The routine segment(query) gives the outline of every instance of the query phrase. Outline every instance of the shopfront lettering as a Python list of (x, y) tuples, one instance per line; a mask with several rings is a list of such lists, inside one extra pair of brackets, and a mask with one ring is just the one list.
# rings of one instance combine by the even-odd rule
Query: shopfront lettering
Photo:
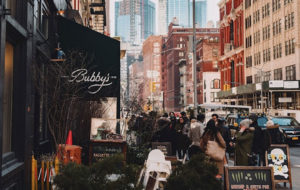
[(69, 82), (74, 82), (79, 83), (83, 82), (87, 83), (91, 83), (92, 84), (88, 86), (88, 92), (91, 94), (95, 94), (99, 92), (103, 87), (106, 87), (112, 85), (112, 83), (111, 79), (115, 77), (110, 76), (110, 74), (103, 75), (102, 76), (100, 72), (93, 72), (92, 74), (88, 74), (88, 70), (86, 69), (79, 69), (74, 71), (73, 71), (70, 77)]

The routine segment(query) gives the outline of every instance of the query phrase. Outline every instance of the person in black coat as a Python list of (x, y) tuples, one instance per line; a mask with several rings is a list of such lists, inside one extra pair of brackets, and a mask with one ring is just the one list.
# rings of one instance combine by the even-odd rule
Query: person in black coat
[(282, 144), (284, 140), (283, 135), (280, 131), (279, 129), (279, 125), (277, 124), (273, 124), (275, 123), (271, 120), (269, 120), (266, 124), (267, 129), (266, 132), (266, 143), (268, 146), (268, 147), (272, 144)]
[(230, 153), (231, 151), (232, 153), (232, 148), (233, 144), (231, 136), (230, 130), (225, 124), (225, 120), (223, 118), (219, 118), (217, 121), (217, 129), (218, 127), (223, 138), (226, 143), (226, 152)]

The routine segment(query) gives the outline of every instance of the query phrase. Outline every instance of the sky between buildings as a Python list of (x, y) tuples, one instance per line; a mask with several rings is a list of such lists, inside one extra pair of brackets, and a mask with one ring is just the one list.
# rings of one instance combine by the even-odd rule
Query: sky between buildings
[[(207, 0), (207, 21), (208, 21), (212, 20), (216, 25), (216, 21), (219, 21), (219, 9), (217, 4), (221, 1), (219, 0)], [(115, 21), (114, 12), (114, 5), (116, 0), (111, 0), (110, 3), (110, 9), (111, 7), (110, 16), (111, 30), (112, 35), (114, 34), (115, 24), (114, 26)], [(156, 31), (158, 28), (158, 24), (157, 26), (158, 20), (159, 20), (157, 16), (157, 11), (156, 13)], [(152, 0), (156, 5), (156, 11), (157, 9), (158, 3), (158, 0)]]

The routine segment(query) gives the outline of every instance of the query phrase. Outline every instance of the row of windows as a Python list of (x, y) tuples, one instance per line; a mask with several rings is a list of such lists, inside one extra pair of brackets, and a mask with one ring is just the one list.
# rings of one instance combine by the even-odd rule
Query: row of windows
[[(285, 67), (286, 76), (286, 80), (296, 80), (296, 66), (294, 65), (289, 66)], [(283, 73), (282, 68), (278, 68), (280, 69), (276, 69), (273, 71), (274, 79), (275, 80), (283, 80)], [(268, 81), (271, 80), (271, 71), (265, 71), (263, 75), (263, 79), (264, 81)], [(257, 83), (261, 82), (262, 77), (260, 75), (256, 74), (255, 73), (254, 78), (255, 82)], [(247, 84), (252, 83), (252, 76), (249, 76), (245, 79), (247, 80)]]
[(284, 5), (288, 4), (294, 1), (292, 0), (284, 0)]
[[(285, 55), (287, 56), (295, 53), (295, 39), (292, 39), (285, 42)], [(282, 44), (280, 43), (274, 46), (273, 47), (273, 59), (275, 60), (282, 57)], [(270, 48), (266, 48), (268, 49), (263, 50), (263, 62), (266, 62), (271, 61), (271, 52)], [(259, 65), (261, 62), (261, 56), (260, 52), (254, 54), (254, 65)], [(246, 66), (247, 68), (252, 66), (252, 56), (248, 56), (246, 59)]]
[[(272, 0), (272, 2), (273, 12), (279, 9), (280, 9), (281, 5), (281, 0)], [(251, 0), (245, 0), (245, 7), (246, 9), (250, 7), (251, 7)], [(284, 5), (286, 5), (294, 1), (292, 0), (284, 0)], [(257, 2), (259, 0), (253, 0), (253, 4)]]
[(245, 7), (246, 9), (250, 7), (251, 5), (251, 0), (245, 0)]

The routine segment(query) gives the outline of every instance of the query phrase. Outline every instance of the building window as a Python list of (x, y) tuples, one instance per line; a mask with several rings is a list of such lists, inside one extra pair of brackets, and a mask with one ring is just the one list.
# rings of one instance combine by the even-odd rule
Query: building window
[(11, 16), (16, 17), (16, 12), (17, 4), (17, 0), (7, 0), (6, 3), (6, 8), (11, 10)]
[(264, 81), (270, 81), (271, 79), (271, 71), (268, 71), (264, 72)]
[(246, 10), (247, 8), (251, 7), (251, 1), (253, 0), (245, 0), (245, 6)]
[(274, 22), (273, 23), (273, 36), (274, 36), (281, 33), (281, 19), (278, 20)]
[(215, 102), (215, 92), (211, 92), (210, 95), (210, 100), (211, 102)]
[(250, 36), (246, 38), (246, 48), (248, 48), (252, 46), (252, 35), (250, 35)]
[(12, 134), (12, 114), (13, 94), (13, 72), (14, 52), (14, 48), (12, 44), (8, 42), (6, 42), (5, 47), (5, 63), (4, 70), (5, 68), (4, 77), (4, 83), (3, 104), (3, 124), (2, 122), (3, 128), (3, 135), (2, 154), (4, 153), (11, 152), (11, 144), (12, 138), (11, 140)]
[(292, 66), (287, 66), (286, 69), (286, 80), (296, 80), (296, 69), (295, 65), (290, 65)]
[(218, 79), (214, 79), (211, 83), (211, 89), (220, 89), (220, 80)]
[(295, 39), (290, 39), (292, 40), (285, 41), (285, 53), (286, 57), (288, 55), (290, 55), (295, 53)]
[(246, 79), (247, 84), (252, 84), (253, 83), (252, 80), (252, 76), (247, 76)]
[(270, 61), (271, 61), (271, 52), (270, 48), (263, 50), (263, 61), (264, 63)]
[(245, 19), (245, 26), (247, 30), (250, 26), (251, 27), (251, 15)]
[(258, 10), (254, 12), (253, 19), (253, 24), (254, 24), (260, 21), (260, 10)]
[(246, 68), (252, 67), (252, 56), (248, 56), (247, 58), (246, 56)]
[(274, 46), (273, 47), (273, 58), (274, 60), (282, 57), (282, 44), (281, 43)]
[(254, 56), (254, 65), (258, 65), (261, 64), (261, 53), (259, 52), (257, 53), (255, 53)]
[(275, 69), (274, 72), (274, 80), (282, 80), (282, 70), (280, 67), (279, 69)]
[(295, 23), (294, 18), (294, 12), (291, 13), (285, 16), (285, 30), (287, 30), (293, 27), (294, 27), (294, 21)]
[(281, 5), (280, 1), (282, 0), (272, 0), (272, 8), (273, 12), (274, 12), (280, 9)]
[(286, 5), (294, 1), (292, 0), (284, 0), (284, 5)]
[(261, 81), (261, 76), (257, 74), (254, 75), (255, 81), (255, 83), (260, 83)]
[(270, 15), (270, 4), (269, 3), (265, 4), (262, 8), (262, 18), (264, 18)]
[(270, 25), (269, 25), (263, 28), (263, 40), (264, 40), (270, 39)]
[(254, 33), (254, 44), (256, 44), (260, 42), (260, 30)]
[(206, 101), (206, 92), (204, 92), (204, 101), (206, 104), (207, 99)]

